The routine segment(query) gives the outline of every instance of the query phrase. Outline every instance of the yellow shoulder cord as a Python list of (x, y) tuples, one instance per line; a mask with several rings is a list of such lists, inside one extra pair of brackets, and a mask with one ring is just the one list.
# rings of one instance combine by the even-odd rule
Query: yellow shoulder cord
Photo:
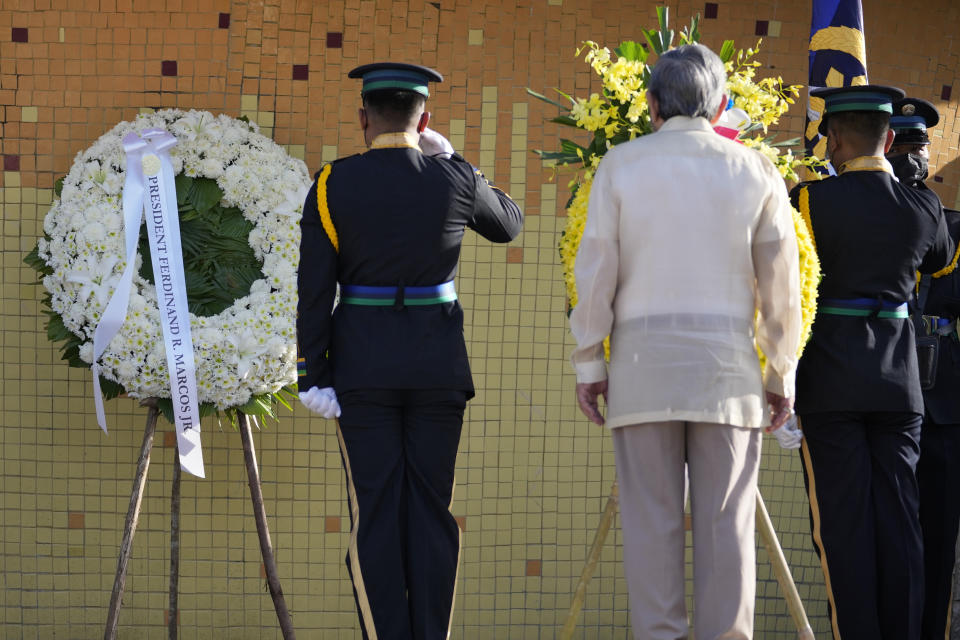
[(339, 248), (337, 232), (333, 224), (327, 202), (326, 183), (332, 168), (332, 164), (327, 164), (322, 170), (317, 182), (317, 208), (324, 229), (329, 239), (335, 250), (339, 253)]
[(816, 251), (816, 242), (814, 233), (812, 227), (812, 222), (810, 216), (810, 208), (808, 187), (803, 186), (799, 194), (799, 209), (802, 217), (806, 225), (814, 251)]
[(960, 259), (960, 243), (958, 243), (956, 251), (950, 264), (938, 271), (932, 274), (932, 278), (938, 278), (951, 274), (956, 268), (958, 263), (958, 259)]

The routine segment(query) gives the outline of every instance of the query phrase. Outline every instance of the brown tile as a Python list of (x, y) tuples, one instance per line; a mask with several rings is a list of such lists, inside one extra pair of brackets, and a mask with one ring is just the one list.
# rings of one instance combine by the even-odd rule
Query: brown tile
[(82, 512), (68, 512), (68, 529), (84, 529), (85, 514)]
[(507, 256), (507, 263), (523, 263), (523, 247), (508, 247), (506, 252)]
[(326, 533), (333, 533), (341, 531), (341, 518), (338, 516), (327, 516), (324, 520), (324, 529)]
[(526, 569), (525, 576), (541, 576), (542, 568), (542, 564), (541, 560), (528, 560), (526, 563)]

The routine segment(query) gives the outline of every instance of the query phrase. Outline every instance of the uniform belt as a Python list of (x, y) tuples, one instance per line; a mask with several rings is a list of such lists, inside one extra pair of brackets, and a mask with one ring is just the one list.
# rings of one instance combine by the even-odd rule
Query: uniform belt
[(817, 312), (829, 315), (869, 317), (873, 316), (881, 318), (908, 318), (909, 314), (907, 303), (898, 303), (868, 298), (854, 298), (852, 299), (821, 299), (818, 304)]
[(954, 333), (957, 326), (957, 322), (956, 318), (952, 318), (929, 315), (922, 315), (921, 318), (926, 335), (950, 335)]
[(340, 285), (341, 303), (365, 306), (421, 306), (438, 304), (455, 301), (457, 297), (453, 280), (438, 285), (413, 287), (409, 286), (384, 286)]

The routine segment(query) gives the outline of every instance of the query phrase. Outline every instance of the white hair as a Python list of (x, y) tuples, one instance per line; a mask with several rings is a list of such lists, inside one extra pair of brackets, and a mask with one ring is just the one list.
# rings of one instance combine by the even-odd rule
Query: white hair
[(665, 120), (678, 115), (711, 119), (715, 116), (725, 92), (726, 74), (723, 64), (717, 55), (702, 44), (689, 44), (662, 53), (652, 71), (647, 90), (657, 99), (660, 117)]

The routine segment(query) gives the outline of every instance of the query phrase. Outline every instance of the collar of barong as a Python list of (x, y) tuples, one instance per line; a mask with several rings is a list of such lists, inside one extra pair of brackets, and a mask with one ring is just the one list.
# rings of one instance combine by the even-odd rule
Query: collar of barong
[(859, 171), (880, 171), (885, 172), (891, 175), (895, 175), (892, 166), (887, 159), (882, 156), (859, 156), (847, 161), (840, 166), (837, 171), (838, 175), (848, 172)]
[(391, 132), (378, 135), (371, 143), (370, 149), (399, 148), (409, 148), (420, 149), (419, 144), (419, 136), (408, 132)]
[(658, 131), (682, 131), (695, 130), (708, 131), (713, 133), (713, 129), (708, 120), (702, 117), (693, 117), (678, 115), (670, 118), (661, 125)]

